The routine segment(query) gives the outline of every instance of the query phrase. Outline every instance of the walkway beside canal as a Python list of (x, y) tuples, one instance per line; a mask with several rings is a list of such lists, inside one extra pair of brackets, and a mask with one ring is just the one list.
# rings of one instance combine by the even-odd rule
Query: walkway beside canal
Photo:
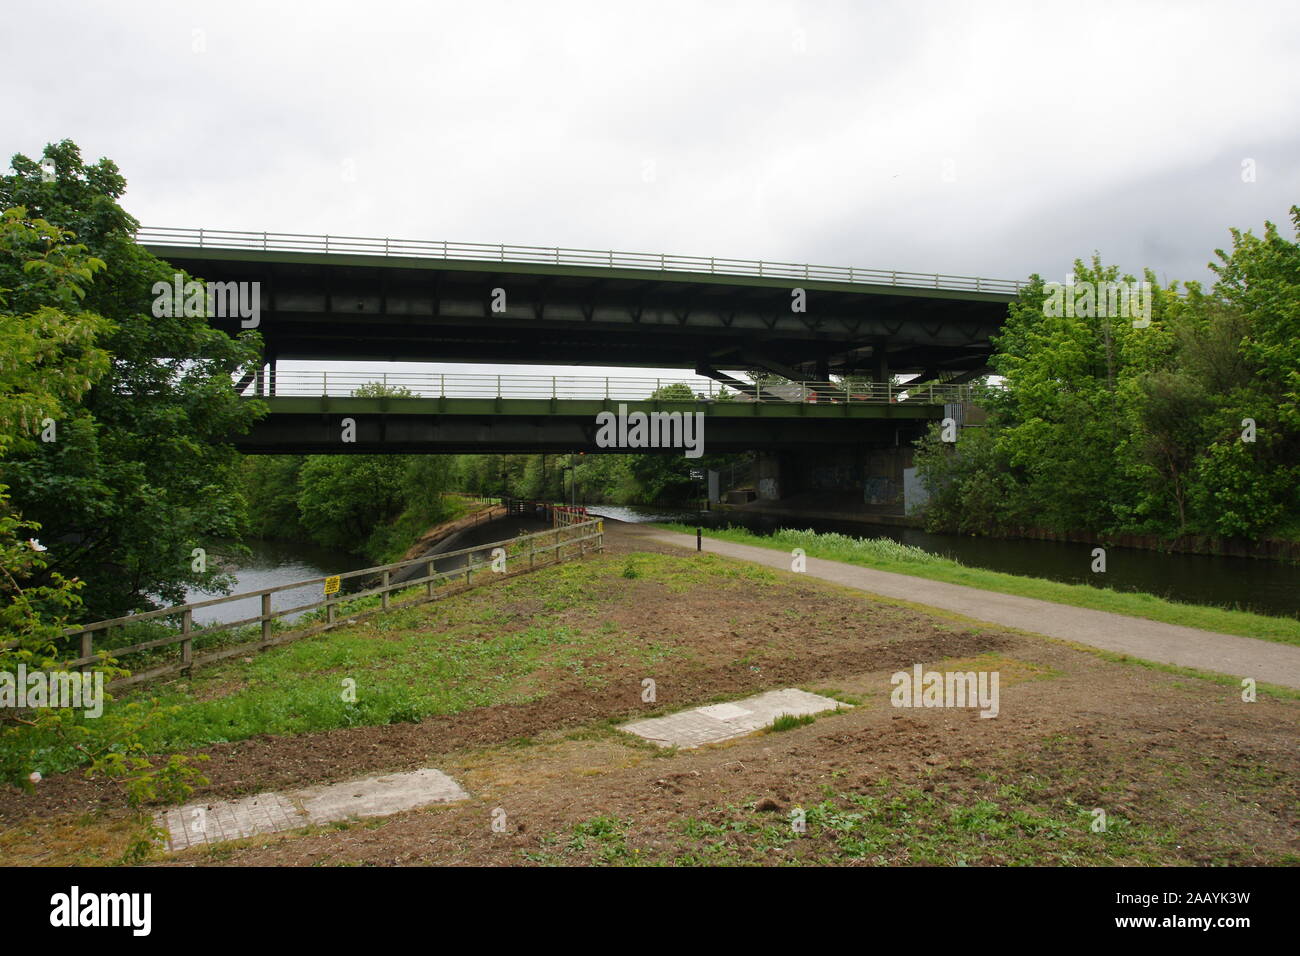
[[(1207, 631), (1113, 613), (1077, 607), (808, 557), (806, 574), (880, 596), (939, 608), (973, 618), (1161, 663), (1253, 679), (1260, 682), (1300, 689), (1300, 647)], [(707, 552), (790, 571), (791, 556), (783, 551), (707, 538), (702, 545)], [(693, 536), (644, 527), (623, 525), (618, 532), (662, 544), (694, 550), (697, 544)]]

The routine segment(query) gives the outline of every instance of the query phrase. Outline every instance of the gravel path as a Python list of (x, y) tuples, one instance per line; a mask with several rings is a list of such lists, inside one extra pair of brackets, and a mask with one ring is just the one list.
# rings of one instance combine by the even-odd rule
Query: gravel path
[[(1066, 605), (808, 557), (806, 574), (881, 596), (940, 608), (974, 618), (1153, 661), (1230, 675), (1300, 689), (1300, 647), (1208, 631), (1112, 613)], [(789, 571), (791, 558), (782, 551), (706, 538), (705, 551)], [(694, 536), (626, 525), (616, 531), (638, 540), (695, 550)]]

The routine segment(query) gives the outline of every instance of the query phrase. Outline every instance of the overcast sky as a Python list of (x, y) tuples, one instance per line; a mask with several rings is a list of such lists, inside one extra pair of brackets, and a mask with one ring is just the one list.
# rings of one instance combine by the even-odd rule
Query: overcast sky
[(1229, 245), (1229, 226), (1260, 230), (1265, 218), (1283, 224), (1300, 188), (1300, 3), (942, 3), (476, 2), (472, 3), (76, 2), (10, 4), (0, 39), (4, 76), (3, 156), (38, 156), (45, 143), (71, 137), (89, 160), (112, 157), (130, 181), (125, 207), (143, 224), (549, 245), (766, 259), (1008, 278), (1063, 278), (1072, 259), (1098, 252), (1129, 272), (1150, 266), (1161, 278), (1204, 278), (1215, 248)]

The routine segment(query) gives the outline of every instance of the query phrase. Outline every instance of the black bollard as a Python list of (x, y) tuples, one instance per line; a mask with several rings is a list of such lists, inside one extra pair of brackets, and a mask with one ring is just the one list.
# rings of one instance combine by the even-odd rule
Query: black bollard
[(699, 527), (697, 527), (697, 551), (702, 551), (702, 529)]

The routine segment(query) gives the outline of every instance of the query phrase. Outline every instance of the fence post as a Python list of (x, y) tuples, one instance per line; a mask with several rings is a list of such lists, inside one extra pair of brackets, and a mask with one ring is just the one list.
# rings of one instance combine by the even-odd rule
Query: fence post
[(427, 581), (427, 596), (430, 598), (434, 597), (435, 583), (432, 579), (434, 574), (434, 562), (431, 560), (426, 562), (425, 568), (426, 572), (426, 577), (431, 579)]
[[(85, 631), (80, 636), (80, 656), (84, 658), (93, 656), (93, 632)], [(89, 663), (83, 663), (78, 669), (84, 672), (91, 666)], [(111, 628), (106, 630), (106, 634), (111, 634)]]
[(336, 604), (334, 600), (329, 600), (326, 606), (327, 616), (327, 624), (331, 624), (335, 623), (336, 617)]
[(391, 574), (391, 570), (384, 570), (382, 578), (381, 608), (387, 610), (390, 605), (390, 591), (388, 590), (390, 586)]
[(262, 641), (264, 645), (269, 642), (271, 635), (271, 593), (262, 594), (261, 603), (261, 629)]
[(186, 609), (182, 614), (181, 666), (181, 671), (183, 675), (189, 676), (192, 668), (192, 610)]

